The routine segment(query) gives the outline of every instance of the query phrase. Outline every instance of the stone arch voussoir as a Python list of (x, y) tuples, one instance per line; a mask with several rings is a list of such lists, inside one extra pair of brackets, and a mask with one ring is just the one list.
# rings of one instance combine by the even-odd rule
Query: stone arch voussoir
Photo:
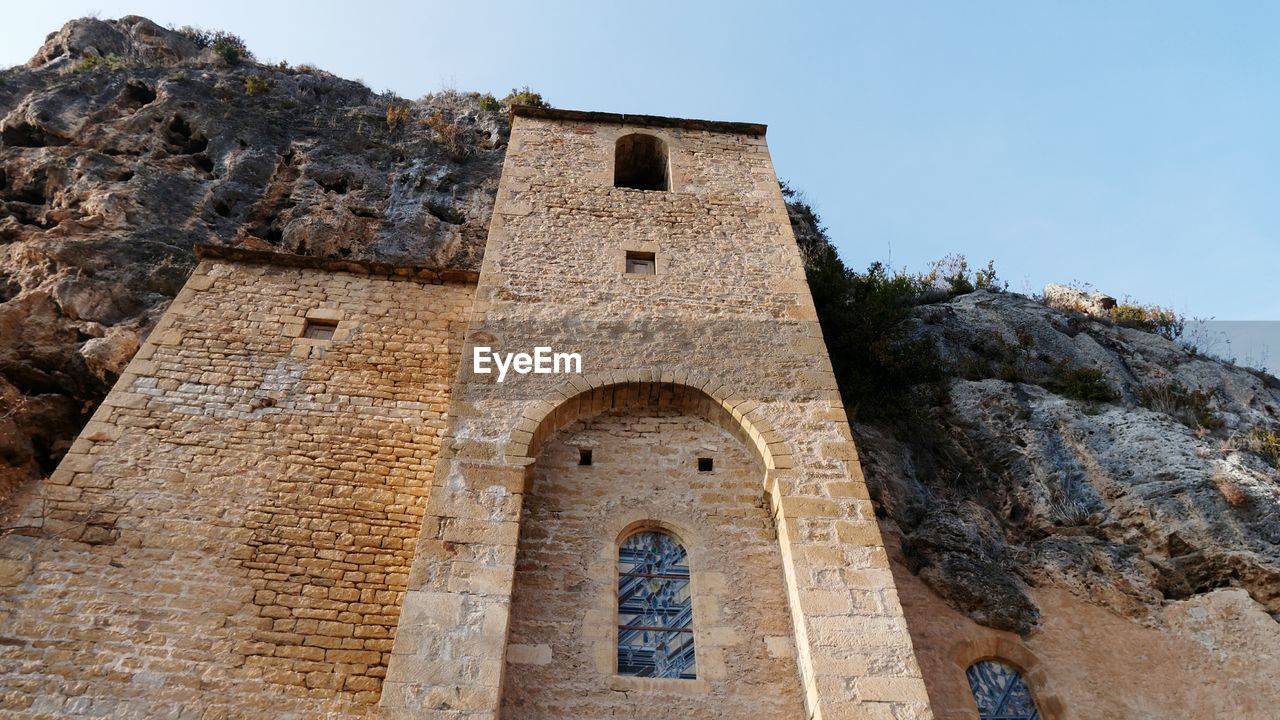
[[(1011, 666), (1021, 673), (1031, 692), (1042, 720), (1059, 720), (1064, 717), (1064, 705), (1051, 688), (1052, 683), (1045, 668), (1033, 652), (1022, 643), (1003, 636), (994, 635), (960, 642), (952, 647), (950, 655), (962, 677), (974, 663), (986, 660), (998, 661)], [(976, 716), (977, 708), (970, 696), (971, 708)], [(968, 688), (967, 679), (963, 685)]]
[(652, 407), (678, 409), (702, 416), (727, 430), (755, 452), (764, 467), (769, 470), (783, 470), (792, 468), (792, 453), (784, 438), (770, 427), (758, 403), (715, 378), (697, 373), (644, 370), (618, 371), (575, 376), (528, 408), (519, 422), (506, 449), (507, 462), (524, 463), (536, 457), (544, 442), (558, 430), (572, 422), (611, 410), (639, 407)]

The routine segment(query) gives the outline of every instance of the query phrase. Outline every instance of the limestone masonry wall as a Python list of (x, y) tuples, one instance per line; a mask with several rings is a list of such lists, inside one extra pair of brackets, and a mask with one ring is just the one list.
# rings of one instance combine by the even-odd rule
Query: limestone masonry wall
[[(706, 420), (674, 410), (613, 411), (566, 426), (543, 448), (524, 507), (516, 571), (502, 716), (529, 720), (612, 716), (682, 719), (709, 715), (709, 707), (724, 718), (802, 718), (804, 713), (781, 562), (773, 520), (761, 491), (762, 468), (754, 454), (727, 432)], [(649, 527), (651, 519), (662, 519), (656, 528), (675, 533), (689, 553), (697, 681), (616, 677), (617, 573), (618, 543), (625, 531)], [(579, 466), (579, 448), (592, 448), (592, 466)], [(701, 455), (713, 459), (713, 471), (699, 473), (696, 462)], [(601, 686), (622, 692), (601, 693)]]
[[(0, 709), (21, 717), (101, 716), (198, 718), (360, 716), (372, 711), (379, 696), (438, 451), (472, 286), (206, 260), (202, 262), (38, 498), (28, 499), (18, 529), (0, 544)], [(336, 326), (332, 340), (300, 338), (307, 318)]]

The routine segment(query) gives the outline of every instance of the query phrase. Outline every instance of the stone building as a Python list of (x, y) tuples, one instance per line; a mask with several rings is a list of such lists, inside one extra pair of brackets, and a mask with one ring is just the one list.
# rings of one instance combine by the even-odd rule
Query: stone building
[[(1014, 640), (970, 639), (959, 666), (940, 661), (949, 647), (917, 660), (760, 125), (517, 107), (481, 272), (314, 259), (207, 247), (198, 267), (51, 479), (23, 504), (19, 528), (0, 543), (0, 710), (16, 717), (720, 718), (897, 719), (934, 717), (925, 680), (949, 717), (978, 716), (964, 685), (1003, 697), (1002, 717), (1035, 717), (1028, 691), (1044, 687), (1033, 658)], [(477, 372), (477, 354), (535, 353), (538, 347), (577, 355), (582, 365), (555, 372)], [(1056, 699), (1039, 696), (1039, 717), (1060, 717)]]

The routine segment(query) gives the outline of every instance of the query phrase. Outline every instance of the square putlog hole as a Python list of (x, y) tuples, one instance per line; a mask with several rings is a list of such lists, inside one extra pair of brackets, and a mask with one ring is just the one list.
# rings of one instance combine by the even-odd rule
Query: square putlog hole
[(711, 472), (713, 469), (713, 459), (709, 457), (699, 457), (697, 460), (697, 468), (699, 472)]
[(301, 337), (308, 339), (319, 340), (332, 340), (336, 331), (337, 321), (314, 319), (307, 319)]
[(592, 450), (588, 448), (579, 448), (579, 459), (578, 466), (592, 466), (593, 458)]
[(655, 254), (651, 252), (626, 251), (626, 274), (650, 275), (654, 275), (656, 271), (656, 261)]

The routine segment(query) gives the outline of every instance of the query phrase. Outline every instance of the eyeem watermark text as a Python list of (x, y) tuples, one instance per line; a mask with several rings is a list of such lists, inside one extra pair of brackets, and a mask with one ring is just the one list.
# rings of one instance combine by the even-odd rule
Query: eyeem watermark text
[(491, 374), (496, 367), (497, 372), (497, 382), (503, 382), (508, 372), (513, 371), (518, 374), (580, 374), (582, 366), (581, 355), (576, 353), (553, 352), (551, 348), (542, 346), (535, 347), (533, 353), (496, 353), (488, 346), (474, 346), (473, 351), (473, 373), (478, 374)]

